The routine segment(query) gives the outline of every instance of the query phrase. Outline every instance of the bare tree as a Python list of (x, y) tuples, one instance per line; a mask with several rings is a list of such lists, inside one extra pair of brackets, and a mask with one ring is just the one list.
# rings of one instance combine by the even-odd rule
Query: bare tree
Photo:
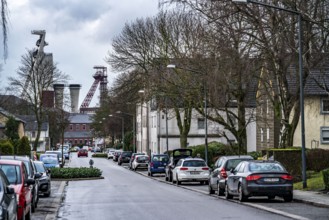
[[(33, 150), (36, 151), (38, 142), (40, 137), (41, 128), (42, 120), (45, 116), (46, 110), (43, 106), (43, 97), (44, 93), (42, 92), (52, 88), (53, 84), (62, 82), (63, 84), (68, 78), (68, 76), (58, 70), (55, 64), (53, 64), (52, 59), (50, 59), (45, 55), (35, 61), (33, 55), (33, 51), (28, 51), (27, 54), (23, 55), (21, 61), (21, 65), (17, 72), (17, 77), (9, 77), (10, 85), (10, 91), (14, 91), (16, 95), (18, 93), (22, 93), (26, 94), (22, 97), (32, 105), (31, 107), (36, 119), (38, 127), (37, 128), (37, 134), (36, 139), (34, 143)], [(26, 80), (29, 80), (28, 86), (26, 86)]]

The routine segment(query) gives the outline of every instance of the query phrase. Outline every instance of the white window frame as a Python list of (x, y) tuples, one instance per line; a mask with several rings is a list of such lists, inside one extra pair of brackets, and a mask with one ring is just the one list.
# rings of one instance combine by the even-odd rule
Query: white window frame
[(265, 129), (267, 130), (267, 141), (269, 144), (270, 140), (270, 129), (269, 128)]
[(321, 113), (324, 114), (329, 114), (329, 108), (328, 110), (324, 110), (324, 101), (328, 101), (329, 103), (329, 98), (322, 98), (321, 101)]
[(263, 128), (260, 128), (260, 142), (263, 143), (264, 141), (264, 133)]
[[(324, 126), (320, 127), (320, 136), (321, 144), (329, 144), (329, 127), (322, 127)], [(324, 137), (323, 132), (326, 131), (328, 132), (328, 137), (326, 139), (328, 140), (324, 140)]]

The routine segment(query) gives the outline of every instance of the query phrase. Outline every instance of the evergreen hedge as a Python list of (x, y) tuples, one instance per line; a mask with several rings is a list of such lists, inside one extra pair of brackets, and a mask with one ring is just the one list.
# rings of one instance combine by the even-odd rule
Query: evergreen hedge
[(54, 179), (69, 179), (86, 178), (101, 177), (102, 173), (102, 171), (101, 170), (97, 168), (92, 168), (84, 167), (76, 168), (67, 167), (63, 168), (51, 168), (51, 177)]
[(325, 190), (329, 190), (329, 169), (326, 169), (322, 171), (323, 179), (325, 187)]
[(91, 155), (93, 156), (91, 157), (95, 157), (99, 158), (99, 157), (103, 158), (107, 158), (107, 154), (105, 153), (96, 153)]
[(8, 140), (4, 140), (0, 142), (0, 149), (1, 155), (13, 155), (14, 153), (14, 147), (12, 143)]

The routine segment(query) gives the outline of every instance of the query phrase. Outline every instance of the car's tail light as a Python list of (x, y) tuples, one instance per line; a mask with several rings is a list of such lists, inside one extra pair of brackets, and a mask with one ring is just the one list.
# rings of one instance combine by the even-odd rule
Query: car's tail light
[(257, 180), (261, 178), (261, 176), (257, 175), (250, 175), (246, 177), (246, 180), (249, 181), (253, 181)]
[(290, 175), (282, 175), (281, 178), (285, 180), (291, 180), (294, 178)]
[(188, 170), (188, 168), (186, 167), (181, 167), (180, 170)]
[(209, 170), (209, 168), (207, 167), (203, 167), (202, 170)]
[(153, 169), (154, 163), (152, 161), (150, 164), (150, 168), (151, 166)]
[(227, 178), (227, 173), (225, 169), (223, 167), (220, 172), (220, 174), (223, 178)]

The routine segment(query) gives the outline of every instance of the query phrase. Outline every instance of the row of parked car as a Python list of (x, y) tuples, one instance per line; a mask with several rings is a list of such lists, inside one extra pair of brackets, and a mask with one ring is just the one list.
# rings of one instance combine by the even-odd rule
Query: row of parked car
[(230, 156), (221, 156), (215, 163), (213, 169), (209, 168), (206, 163), (202, 158), (192, 158), (192, 149), (174, 149), (170, 158), (167, 154), (156, 154), (149, 156), (142, 153), (134, 153), (126, 151), (112, 150), (108, 150), (108, 159), (112, 159), (120, 165), (124, 163), (128, 163), (128, 168), (134, 170), (143, 168), (147, 170), (149, 176), (158, 173), (165, 173), (165, 180), (179, 185), (183, 182), (197, 182), (208, 185), (209, 194), (216, 194), (220, 196), (225, 196), (226, 199), (231, 199), (236, 195), (240, 201), (244, 201), (253, 196), (266, 196), (270, 199), (274, 199), (276, 196), (281, 197), (287, 202), (293, 201), (293, 178), (279, 162), (271, 160), (254, 160), (250, 155)]
[(37, 207), (39, 200), (39, 196), (42, 195), (46, 197), (49, 197), (51, 193), (51, 177), (50, 170), (46, 168), (44, 163), (41, 161), (34, 161), (26, 156), (0, 156), (0, 188), (3, 189), (3, 193), (0, 193), (0, 206), (1, 210), (0, 215), (0, 219), (31, 219), (31, 213), (34, 212)]

